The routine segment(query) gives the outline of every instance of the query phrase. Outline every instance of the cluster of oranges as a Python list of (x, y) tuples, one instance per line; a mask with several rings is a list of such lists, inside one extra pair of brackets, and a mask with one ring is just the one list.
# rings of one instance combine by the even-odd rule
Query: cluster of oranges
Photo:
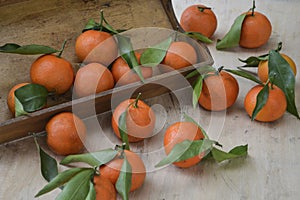
[[(50, 93), (63, 94), (74, 87), (73, 91), (76, 97), (83, 97), (99, 93), (113, 88), (116, 84), (123, 85), (138, 81), (140, 77), (133, 71), (123, 57), (118, 57), (119, 46), (116, 40), (111, 34), (104, 31), (94, 30), (86, 30), (76, 39), (75, 52), (83, 66), (75, 73), (70, 62), (60, 56), (62, 52), (58, 55), (50, 54), (40, 56), (32, 63), (30, 71), (31, 82), (44, 86)], [(124, 100), (113, 111), (111, 124), (115, 135), (123, 141), (122, 131), (128, 135), (128, 142), (138, 142), (151, 136), (154, 129), (156, 116), (151, 107), (141, 100), (137, 98)], [(69, 112), (64, 112), (56, 115), (50, 119), (46, 126), (47, 138), (47, 144), (54, 153), (64, 156), (81, 152), (84, 147), (84, 142), (87, 136), (87, 129), (83, 121), (74, 114)], [(206, 74), (204, 79), (201, 93), (197, 100), (202, 107), (208, 110), (218, 111), (227, 109), (234, 104), (238, 96), (239, 88), (237, 80), (230, 74), (220, 69), (219, 71)], [(256, 48), (266, 43), (270, 37), (272, 28), (268, 19), (263, 14), (253, 11), (247, 13), (241, 29), (240, 46), (248, 48)], [(214, 33), (217, 26), (217, 19), (212, 10), (202, 5), (195, 5), (188, 8), (183, 12), (180, 23), (185, 31), (196, 31), (210, 38)], [(124, 161), (122, 155), (118, 155), (113, 159), (99, 168), (99, 175), (95, 174), (93, 181), (98, 199), (116, 199), (115, 185), (118, 179)], [(186, 140), (199, 140), (204, 139), (204, 134), (198, 126), (190, 122), (176, 122), (166, 129), (164, 137), (164, 146), (166, 154), (170, 153), (175, 145)], [(161, 63), (177, 70), (197, 63), (197, 54), (193, 46), (186, 42), (180, 41), (172, 41)], [(287, 106), (285, 94), (276, 86), (271, 85), (268, 101), (255, 118), (260, 121), (273, 121), (281, 117), (285, 111)], [(142, 186), (146, 176), (146, 170), (142, 159), (135, 153), (129, 150), (125, 150), (120, 153), (124, 153), (132, 169), (131, 186), (130, 191), (134, 191)], [(258, 93), (262, 90), (264, 86), (256, 86), (246, 95), (244, 103), (246, 111), (250, 116), (255, 108)], [(172, 164), (182, 168), (190, 167), (200, 162), (205, 154), (201, 154)], [(261, 61), (258, 68), (258, 76), (262, 82), (268, 84), (268, 61)], [(13, 114), (15, 111), (15, 102), (14, 91), (29, 83), (21, 83), (12, 88), (8, 95), (7, 105)], [(147, 79), (153, 75), (152, 67), (140, 67), (142, 76)], [(296, 67), (292, 60), (286, 55), (282, 55), (292, 68), (296, 75)], [(136, 60), (140, 64), (141, 53), (134, 52)], [(262, 30), (254, 38), (252, 30)], [(122, 130), (121, 123), (125, 123), (126, 130)], [(260, 24), (262, 28), (254, 28)], [(122, 120), (124, 113), (126, 117)]]
[[(277, 120), (285, 113), (287, 106), (286, 95), (280, 88), (272, 84), (272, 80), (269, 79), (268, 59), (259, 61), (257, 73), (258, 77), (262, 84), (254, 87), (248, 92), (245, 98), (244, 103), (245, 110), (249, 115), (251, 117), (258, 101), (257, 96), (263, 89), (265, 84), (269, 85), (269, 95), (266, 103), (255, 117), (255, 120), (265, 122), (269, 122)], [(201, 95), (200, 95), (198, 100), (200, 105), (205, 109), (214, 111), (225, 110), (234, 104), (238, 95), (239, 90), (239, 86), (235, 78), (227, 72), (221, 71), (219, 73), (215, 73), (204, 77)], [(256, 48), (266, 44), (270, 37), (272, 30), (272, 26), (268, 18), (263, 14), (254, 10), (255, 8), (255, 1), (253, 1), (253, 8), (246, 12), (243, 20), (242, 20), (240, 32), (234, 37), (239, 39), (238, 43), (241, 47), (248, 48)], [(212, 9), (204, 5), (198, 4), (200, 5), (192, 5), (186, 8), (183, 12), (180, 19), (180, 24), (185, 31), (200, 33), (205, 36), (211, 38), (217, 27), (217, 19), (215, 14)], [(287, 62), (295, 75), (297, 74), (296, 65), (290, 57), (281, 53), (282, 58)]]
[[(254, 10), (255, 8), (255, 3), (252, 9), (245, 13), (246, 15), (242, 23), (240, 34), (236, 36), (239, 37), (239, 46), (246, 48), (256, 48), (261, 46), (265, 44), (269, 39), (271, 35), (272, 29), (271, 23), (267, 17), (263, 14)], [(180, 19), (180, 24), (182, 28), (186, 31), (193, 32), (197, 32), (211, 39), (217, 28), (217, 18), (215, 14), (210, 7), (203, 5), (199, 4), (197, 5), (192, 5), (186, 8), (183, 12)]]

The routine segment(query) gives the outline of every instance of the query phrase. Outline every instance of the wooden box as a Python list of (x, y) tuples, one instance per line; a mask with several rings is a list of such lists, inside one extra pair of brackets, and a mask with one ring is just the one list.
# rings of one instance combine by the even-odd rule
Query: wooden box
[[(59, 103), (55, 103), (49, 107), (30, 114), (30, 116), (24, 116), (8, 119), (3, 113), (8, 112), (5, 101), (8, 90), (8, 85), (2, 88), (2, 98), (1, 105), (7, 109), (2, 112), (0, 127), (0, 143), (4, 143), (25, 137), (30, 133), (38, 133), (44, 130), (46, 122), (55, 114), (65, 111), (74, 112), (82, 118), (86, 118), (91, 116), (100, 114), (110, 110), (115, 107), (117, 103), (126, 98), (134, 96), (138, 93), (142, 93), (142, 98), (144, 99), (153, 97), (187, 87), (190, 87), (190, 83), (184, 77), (187, 73), (197, 68), (213, 64), (213, 60), (208, 50), (205, 45), (178, 33), (178, 40), (184, 40), (193, 45), (197, 52), (198, 56), (198, 63), (193, 66), (187, 67), (180, 70), (175, 70), (164, 73), (157, 69), (154, 76), (142, 82), (137, 82), (123, 86), (118, 86), (111, 90), (99, 93), (94, 96), (90, 96), (72, 100), (72, 96), (69, 92)], [(62, 36), (66, 36), (68, 31), (73, 30), (67, 37), (71, 37), (71, 44), (69, 44), (69, 49), (73, 47), (76, 38), (79, 34), (83, 24), (87, 22), (87, 18), (92, 18), (98, 12), (88, 7), (84, 11), (79, 4), (74, 6), (72, 1), (58, 5), (49, 3), (40, 9), (45, 9), (44, 13), (39, 13), (33, 9), (27, 11), (30, 13), (23, 18), (25, 26), (34, 21), (39, 20), (45, 23), (49, 23), (53, 29), (57, 26)], [(157, 13), (158, 21), (154, 21), (152, 25), (146, 24), (149, 28), (145, 27), (141, 21), (138, 25), (134, 25), (137, 29), (132, 28), (124, 34), (130, 35), (133, 43), (134, 48), (143, 49), (155, 44), (174, 32), (171, 27), (176, 28), (178, 24), (172, 9), (171, 1), (153, 1), (148, 2), (140, 1), (145, 6), (151, 8), (158, 7), (162, 13)], [(0, 66), (3, 70), (10, 64), (15, 65), (18, 61), (21, 65), (25, 64), (29, 66), (31, 62), (35, 59), (33, 56), (5, 55), (1, 54), (1, 59), (6, 59)], [(60, 17), (64, 15), (60, 9), (67, 9), (69, 3), (73, 8), (71, 17), (79, 16), (78, 21), (81, 25), (75, 29), (68, 27), (65, 30), (62, 25), (67, 25), (69, 20), (61, 21)], [(10, 9), (17, 12), (22, 8), (20, 6), (31, 8), (27, 1), (20, 1), (12, 4), (4, 1), (0, 7), (0, 11)], [(17, 18), (6, 17), (1, 23), (2, 31), (4, 35), (3, 29), (12, 29), (17, 22)], [(14, 41), (2, 41), (1, 43), (15, 42), (21, 44), (28, 44), (28, 41), (24, 40), (20, 37), (21, 33), (15, 38), (6, 33), (4, 39), (16, 40)], [(11, 81), (9, 86), (17, 83), (22, 80), (29, 81), (29, 76), (26, 70), (21, 70), (22, 74), (18, 74), (15, 80)], [(49, 28), (45, 25), (41, 27), (42, 36), (37, 36), (42, 44), (44, 39), (50, 45), (51, 35), (45, 34)], [(35, 34), (40, 35), (34, 30), (29, 29), (33, 27), (29, 27), (25, 33), (31, 34), (29, 42), (38, 43), (33, 40)], [(122, 10), (121, 15), (115, 16), (110, 15), (107, 17), (113, 24), (125, 14)], [(72, 49), (70, 53), (66, 53), (64, 57), (70, 57), (74, 66), (78, 66)], [(0, 76), (8, 76), (13, 77), (13, 73), (4, 71)], [(142, 14), (148, 17), (153, 13), (148, 11)], [(114, 5), (107, 5), (107, 14)], [(41, 7), (43, 1), (34, 2)], [(88, 16), (87, 10), (91, 11), (91, 16)], [(158, 27), (162, 23), (165, 27)], [(19, 24), (19, 28), (26, 28)], [(37, 20), (33, 17), (38, 14)], [(133, 4), (138, 6), (138, 1)], [(9, 70), (18, 70), (13, 68), (8, 69)], [(82, 13), (86, 16), (80, 17)], [(54, 19), (49, 19), (50, 15)], [(91, 4), (89, 1), (85, 4)], [(119, 27), (123, 29), (128, 27)], [(8, 12), (1, 15), (9, 14)], [(146, 21), (143, 17), (141, 20)]]

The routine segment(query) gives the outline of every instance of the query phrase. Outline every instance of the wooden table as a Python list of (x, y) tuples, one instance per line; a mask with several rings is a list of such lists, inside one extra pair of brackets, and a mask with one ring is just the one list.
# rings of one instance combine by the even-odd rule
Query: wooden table
[[(261, 123), (250, 120), (243, 108), (243, 100), (246, 93), (254, 84), (246, 80), (238, 78), (240, 88), (240, 93), (236, 104), (225, 112), (208, 112), (201, 108), (193, 109), (191, 105), (191, 89), (180, 90), (172, 94), (166, 94), (146, 101), (151, 104), (158, 114), (159, 119), (156, 128), (156, 135), (150, 139), (132, 146), (132, 150), (139, 152), (145, 163), (148, 171), (146, 180), (142, 188), (130, 194), (131, 199), (209, 199), (299, 199), (300, 174), (299, 170), (300, 164), (300, 122), (294, 117), (287, 113), (278, 121), (271, 123)], [(8, 42), (14, 42), (22, 44), (40, 41), (46, 45), (52, 45), (59, 48), (61, 43), (66, 37), (72, 41), (67, 47), (65, 55), (74, 62), (74, 50), (72, 46), (79, 32), (89, 18), (97, 18), (99, 9), (104, 8), (108, 18), (117, 27), (129, 28), (147, 26), (171, 27), (158, 0), (145, 1), (139, 0), (128, 3), (118, 0), (114, 0), (109, 3), (105, 1), (21, 1), (1, 1), (0, 6), (0, 44)], [(158, 170), (153, 167), (164, 155), (162, 147), (162, 140), (165, 128), (174, 122), (181, 120), (184, 112), (200, 122), (212, 139), (216, 139), (224, 146), (224, 150), (228, 150), (237, 145), (244, 144), (249, 144), (249, 156), (226, 163), (218, 164), (212, 161), (204, 162), (188, 169), (180, 169), (173, 166), (168, 166)], [(300, 41), (298, 37), (300, 33), (298, 13), (300, 4), (299, 0), (274, 0), (272, 1), (257, 1), (257, 10), (268, 15), (273, 25), (273, 30), (271, 38), (268, 44), (258, 49), (250, 50), (239, 48), (229, 51), (215, 51), (215, 43), (208, 46), (214, 59), (216, 67), (223, 65), (231, 69), (242, 64), (236, 58), (245, 58), (251, 55), (259, 55), (266, 52), (270, 49), (275, 48), (279, 41), (284, 42), (282, 51), (291, 56), (296, 63), (300, 63), (299, 51)], [(0, 146), (0, 199), (34, 199), (34, 195), (46, 184), (40, 173), (39, 159), (35, 144), (32, 138), (28, 138)], [(13, 85), (22, 81), (29, 81), (28, 72), (32, 59), (22, 56), (6, 55), (0, 54), (1, 84), (0, 98), (1, 104), (0, 116), (1, 121), (9, 118), (5, 100), (8, 89)], [(236, 0), (221, 0), (217, 2), (209, 1), (201, 1), (212, 7), (216, 14), (219, 22), (217, 31), (213, 39), (221, 38), (229, 28), (236, 16), (250, 8), (252, 4)], [(102, 131), (93, 125), (94, 117), (85, 121), (89, 126), (90, 138), (88, 142), (90, 148), (103, 148), (110, 147), (119, 142), (114, 136), (109, 125), (111, 112), (98, 116)], [(174, 0), (175, 15), (179, 16), (185, 7), (196, 2), (192, 0)], [(300, 107), (300, 79), (299, 73), (296, 77), (296, 106)], [(37, 199), (54, 199), (60, 190), (56, 190)], [(39, 143), (47, 150), (44, 138), (40, 138)], [(69, 12), (59, 12), (58, 8)], [(58, 161), (62, 157), (54, 156)], [(60, 166), (59, 170), (65, 169)]]

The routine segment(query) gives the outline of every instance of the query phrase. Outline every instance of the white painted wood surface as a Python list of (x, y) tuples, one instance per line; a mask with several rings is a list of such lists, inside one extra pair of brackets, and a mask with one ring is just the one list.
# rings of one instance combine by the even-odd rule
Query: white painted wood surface
[[(153, 106), (158, 114), (157, 134), (152, 138), (133, 146), (133, 150), (140, 152), (148, 171), (146, 181), (140, 189), (130, 195), (130, 199), (150, 199), (157, 200), (206, 199), (210, 200), (221, 199), (250, 199), (283, 199), (294, 200), (299, 199), (300, 193), (300, 155), (300, 122), (294, 117), (286, 113), (282, 119), (272, 123), (261, 123), (250, 120), (243, 108), (243, 100), (246, 93), (254, 84), (248, 81), (238, 78), (240, 86), (240, 93), (236, 104), (225, 112), (212, 113), (199, 108), (193, 109), (191, 105), (191, 89), (179, 91), (174, 95), (166, 95), (146, 101)], [(244, 159), (238, 159), (221, 165), (211, 161), (205, 162), (188, 169), (181, 169), (171, 166), (156, 170), (152, 167), (164, 156), (162, 148), (163, 131), (172, 123), (180, 120), (184, 111), (201, 123), (212, 139), (216, 139), (224, 146), (224, 150), (228, 150), (237, 145), (244, 144), (249, 144), (249, 156)], [(297, 37), (300, 35), (300, 19), (298, 15), (300, 4), (299, 0), (272, 0), (270, 1), (257, 1), (257, 10), (268, 15), (273, 25), (273, 30), (270, 42), (262, 48), (251, 50), (237, 48), (232, 51), (215, 51), (215, 43), (208, 46), (215, 60), (215, 66), (235, 67), (242, 64), (236, 58), (245, 58), (251, 55), (259, 55), (266, 52), (271, 48), (276, 48), (277, 42), (283, 41), (283, 52), (291, 56), (296, 63), (300, 63), (299, 51), (300, 41)], [(39, 159), (33, 139), (29, 138), (24, 140), (0, 146), (0, 199), (34, 199), (34, 195), (46, 184), (39, 172)], [(220, 0), (218, 1), (200, 1), (205, 4), (212, 7), (217, 16), (219, 24), (214, 39), (223, 37), (237, 15), (251, 7), (251, 3), (238, 0)], [(119, 141), (113, 136), (109, 125), (110, 119), (110, 113), (99, 117), (104, 133), (98, 132), (97, 127), (89, 126), (90, 131), (89, 148), (103, 148), (110, 147)], [(178, 17), (185, 7), (196, 1), (176, 0), (174, 6)], [(296, 105), (300, 108), (300, 80), (299, 73), (296, 77)], [(58, 190), (36, 199), (54, 199), (60, 190)], [(45, 148), (44, 139), (39, 139), (40, 144)], [(90, 125), (91, 119), (85, 122)]]

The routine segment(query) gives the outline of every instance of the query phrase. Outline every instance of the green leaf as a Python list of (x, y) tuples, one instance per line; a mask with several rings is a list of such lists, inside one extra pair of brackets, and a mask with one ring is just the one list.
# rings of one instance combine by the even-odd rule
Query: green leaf
[(211, 66), (202, 66), (204, 67), (200, 67), (187, 74), (185, 77), (187, 79), (191, 78), (195, 76), (201, 75), (205, 75), (211, 72), (216, 72), (216, 69)]
[(37, 197), (47, 193), (59, 187), (64, 185), (67, 182), (73, 178), (74, 176), (83, 171), (87, 169), (84, 168), (73, 168), (64, 171), (58, 174), (45, 186), (34, 196)]
[(184, 117), (185, 121), (191, 122), (198, 126), (199, 127), (203, 134), (205, 139), (209, 139), (209, 138), (205, 130), (192, 118), (185, 113), (184, 112)]
[(96, 198), (96, 192), (94, 186), (94, 185), (90, 180), (89, 185), (90, 183), (89, 190), (88, 194), (85, 200), (95, 200)]
[(89, 19), (88, 23), (86, 24), (84, 30), (83, 28), (83, 32), (88, 30), (95, 29), (93, 30), (97, 29), (96, 30), (98, 29), (99, 31), (100, 27), (99, 28), (100, 24), (94, 21), (96, 20), (92, 19)]
[(192, 98), (193, 103), (193, 107), (196, 108), (196, 106), (198, 103), (198, 101), (200, 97), (202, 89), (203, 84), (203, 80), (202, 75), (199, 75), (195, 82), (193, 86), (193, 100)]
[(121, 169), (118, 179), (116, 183), (116, 188), (118, 192), (121, 196), (123, 200), (127, 200), (130, 198), (128, 197), (131, 186), (132, 173), (132, 169), (130, 164), (127, 159), (125, 153), (124, 155), (124, 160)]
[(125, 29), (121, 29), (113, 30), (111, 26), (107, 26), (103, 25), (102, 26), (93, 19), (90, 19), (83, 30), (81, 31), (84, 32), (88, 30), (96, 30), (105, 32), (109, 33), (113, 35), (114, 34), (120, 33), (126, 31)]
[(28, 115), (29, 113), (25, 111), (24, 110), (22, 103), (18, 100), (19, 99), (15, 97), (15, 117), (17, 117), (23, 115)]
[(120, 116), (118, 121), (119, 127), (118, 127), (120, 134), (121, 139), (123, 143), (124, 145), (125, 143), (125, 148), (126, 150), (130, 150), (128, 137), (127, 130), (126, 120), (127, 116), (127, 108), (126, 111), (123, 112)]
[(263, 88), (258, 94), (256, 98), (256, 104), (254, 110), (253, 109), (251, 120), (254, 120), (255, 119), (257, 115), (264, 106), (266, 103), (268, 99), (269, 93), (269, 87), (267, 83)]
[(241, 32), (242, 24), (247, 14), (248, 13), (244, 13), (242, 14), (236, 18), (228, 33), (224, 36), (224, 38), (218, 41), (216, 46), (217, 50), (218, 50), (235, 47), (239, 45), (240, 38)]
[(183, 142), (176, 144), (168, 155), (155, 166), (155, 167), (159, 167), (176, 162), (186, 160), (200, 154), (204, 152), (206, 156), (206, 154), (213, 148), (213, 144), (216, 144), (216, 142), (208, 139), (205, 139), (201, 140), (196, 140), (192, 141), (188, 140), (184, 140)]
[(209, 38), (198, 32), (184, 32), (184, 34), (188, 35), (190, 37), (205, 43), (209, 44), (213, 43), (213, 41), (209, 39)]
[(156, 66), (160, 63), (161, 63), (165, 56), (169, 47), (172, 42), (172, 37), (168, 37), (167, 39), (156, 45), (152, 47), (146, 49), (141, 56), (140, 61), (142, 66)]
[(133, 49), (130, 38), (127, 37), (119, 34), (117, 34), (118, 45), (119, 47), (119, 52), (122, 58), (125, 60), (129, 67), (135, 71), (141, 80), (143, 82), (144, 82), (144, 78), (141, 71), (140, 67), (134, 52)]
[(81, 162), (86, 163), (93, 167), (102, 165), (107, 163), (110, 161), (117, 155), (118, 151), (117, 151), (113, 149), (106, 149), (96, 152), (82, 154), (70, 155), (65, 157), (60, 163), (61, 164), (65, 165), (76, 162)]
[(269, 54), (263, 54), (265, 55), (257, 56), (258, 57), (254, 56), (248, 57), (247, 59), (243, 60), (239, 58), (239, 61), (244, 62), (242, 63), (246, 63), (247, 64), (241, 67), (258, 67), (260, 61), (263, 61), (268, 60)]
[(15, 100), (16, 98), (18, 102), (17, 102), (16, 106), (18, 106), (16, 110), (20, 110), (21, 108), (19, 104), (19, 102), (22, 106), (24, 111), (27, 112), (33, 112), (38, 110), (42, 108), (46, 105), (47, 101), (48, 92), (46, 88), (40, 85), (36, 84), (28, 84), (19, 88), (14, 92), (15, 94)]
[(216, 148), (213, 148), (211, 151), (211, 153), (213, 157), (217, 162), (221, 162), (227, 160), (244, 156), (245, 156), (249, 153), (247, 153), (248, 149), (248, 145), (242, 145), (234, 148), (227, 153)]
[(50, 54), (55, 53), (60, 51), (53, 48), (47, 46), (34, 44), (20, 46), (20, 45), (13, 43), (6, 43), (5, 45), (1, 46), (0, 47), (0, 53), (10, 53), (26, 55), (46, 54)]
[(92, 176), (94, 173), (94, 169), (84, 169), (78, 173), (66, 183), (65, 187), (56, 199), (59, 200), (81, 200), (86, 199), (87, 195), (88, 196), (90, 189), (90, 184)]
[(34, 140), (36, 145), (39, 152), (41, 166), (40, 167), (41, 173), (45, 180), (50, 181), (56, 177), (58, 173), (58, 169), (56, 160), (49, 155), (41, 148), (40, 147), (38, 143), (36, 138), (34, 136)]
[(269, 73), (270, 80), (277, 86), (282, 89), (282, 90), (285, 94), (287, 102), (287, 111), (293, 115), (300, 119), (299, 114), (296, 107), (295, 100), (295, 77), (288, 63), (277, 51), (273, 50), (271, 50), (269, 54), (269, 59), (268, 63)]
[(242, 70), (238, 70), (224, 69), (226, 71), (239, 76), (255, 82), (259, 84), (262, 84), (262, 82), (253, 75), (249, 73)]

